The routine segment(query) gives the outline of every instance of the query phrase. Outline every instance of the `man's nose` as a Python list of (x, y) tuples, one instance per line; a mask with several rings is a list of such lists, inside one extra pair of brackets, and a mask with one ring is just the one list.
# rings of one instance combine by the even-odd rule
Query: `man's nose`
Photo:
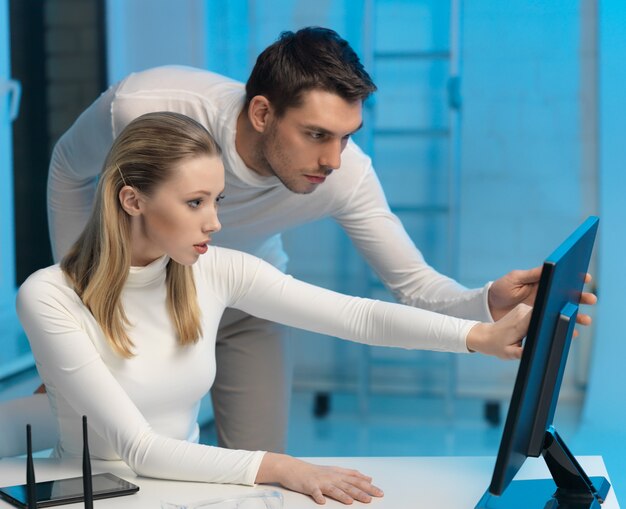
[(335, 170), (341, 166), (341, 155), (343, 148), (342, 141), (338, 139), (330, 142), (324, 147), (324, 150), (319, 159), (319, 166), (333, 170)]

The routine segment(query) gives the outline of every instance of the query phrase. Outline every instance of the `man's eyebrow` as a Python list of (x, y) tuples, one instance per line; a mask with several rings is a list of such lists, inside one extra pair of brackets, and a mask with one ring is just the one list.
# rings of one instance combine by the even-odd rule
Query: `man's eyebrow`
[[(309, 130), (318, 132), (322, 134), (334, 136), (338, 135), (332, 131), (329, 130), (319, 126), (313, 125), (303, 125), (304, 128)], [(347, 135), (351, 135), (355, 133), (361, 129), (363, 125), (363, 122), (361, 122), (358, 127), (354, 130), (346, 134)]]
[(350, 135), (354, 134), (360, 130), (363, 126), (363, 122), (361, 122), (357, 128), (349, 133)]

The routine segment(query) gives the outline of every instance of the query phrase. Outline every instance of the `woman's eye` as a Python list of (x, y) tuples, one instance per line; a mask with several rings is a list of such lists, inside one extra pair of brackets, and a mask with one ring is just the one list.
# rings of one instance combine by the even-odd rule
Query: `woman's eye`
[(193, 209), (197, 208), (201, 205), (202, 201), (201, 199), (197, 199), (195, 200), (189, 200), (187, 203), (189, 207)]
[(217, 203), (221, 202), (225, 197), (223, 194), (219, 194), (221, 195), (218, 195), (215, 201)]

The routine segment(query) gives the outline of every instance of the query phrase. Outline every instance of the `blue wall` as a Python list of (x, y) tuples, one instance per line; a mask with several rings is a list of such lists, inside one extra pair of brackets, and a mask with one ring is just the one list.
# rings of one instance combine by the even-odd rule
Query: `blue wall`
[(582, 428), (579, 434), (576, 450), (591, 454), (603, 454), (618, 496), (623, 499), (626, 489), (626, 400), (624, 396), (626, 351), (624, 316), (624, 294), (626, 287), (626, 272), (624, 268), (624, 254), (626, 250), (626, 150), (624, 142), (624, 120), (626, 116), (626, 102), (623, 97), (626, 86), (626, 3), (620, 0), (600, 1), (600, 87), (601, 149), (600, 200), (601, 226), (599, 241), (600, 260), (598, 278), (599, 302), (598, 306), (596, 336), (594, 345), (591, 370)]
[[(592, 0), (543, 2), (474, 0), (462, 2), (460, 41), (461, 56), (460, 172), (458, 242), (458, 277), (469, 286), (479, 286), (511, 269), (535, 266), (588, 214), (599, 213), (602, 219), (596, 271), (600, 297), (593, 337), (587, 330), (575, 344), (564, 389), (565, 397), (580, 397), (587, 382), (589, 346), (593, 340), (592, 364), (584, 418), (590, 429), (621, 428), (626, 418), (626, 407), (619, 391), (625, 382), (621, 360), (626, 358), (621, 303), (626, 274), (621, 265), (626, 228), (623, 120), (626, 116), (626, 65), (626, 3), (620, 0)], [(290, 0), (190, 0), (184, 3), (170, 0), (107, 0), (110, 83), (129, 73), (156, 65), (176, 63), (210, 68), (244, 81), (258, 53), (282, 31), (316, 23), (337, 29), (363, 54), (373, 43), (379, 49), (407, 48), (420, 50), (446, 47), (450, 41), (449, 8), (439, 0), (320, 1)], [(380, 87), (374, 111), (380, 125), (449, 126), (445, 90), (448, 68), (440, 62), (412, 68), (403, 62), (370, 64)], [(447, 199), (447, 169), (453, 148), (445, 144), (388, 140), (374, 144), (379, 172), (392, 201), (403, 204)], [(363, 273), (344, 237), (332, 223), (323, 222), (287, 235), (286, 242), (293, 256), (292, 271), (303, 278), (330, 287), (358, 291)], [(507, 396), (517, 365), (469, 356), (458, 359), (458, 390), (464, 394)], [(354, 366), (360, 351), (314, 337), (299, 343), (299, 372), (334, 377), (338, 355), (344, 366)], [(445, 257), (444, 226), (429, 229), (415, 225), (416, 240), (437, 266)], [(11, 277), (7, 232), (13, 227), (6, 212), (1, 217), (0, 278)], [(8, 300), (13, 289), (1, 278), (0, 300)], [(6, 66), (7, 41), (0, 41), (0, 64)], [(376, 20), (369, 40), (365, 29), (367, 20)], [(6, 174), (0, 184), (3, 192), (11, 187)], [(406, 108), (400, 105), (414, 97), (415, 101)], [(376, 4), (374, 14), (363, 8)], [(0, 158), (9, 154), (1, 145)], [(0, 199), (0, 207), (7, 207), (8, 200)], [(595, 59), (599, 40), (600, 60)], [(590, 445), (597, 435), (590, 431)], [(0, 172), (9, 167), (3, 160)], [(304, 240), (316, 238), (314, 246)], [(600, 18), (594, 18), (597, 4)]]

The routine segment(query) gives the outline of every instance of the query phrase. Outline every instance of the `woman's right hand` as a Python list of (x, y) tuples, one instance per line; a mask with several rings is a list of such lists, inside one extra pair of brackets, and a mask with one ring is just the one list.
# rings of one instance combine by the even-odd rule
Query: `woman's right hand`
[(532, 307), (525, 304), (519, 304), (495, 323), (479, 323), (470, 329), (466, 341), (467, 346), (469, 350), (495, 356), (502, 359), (519, 359), (522, 354), (522, 341), (527, 333), (531, 315)]
[(288, 489), (311, 496), (316, 503), (325, 504), (327, 496), (345, 504), (352, 504), (355, 500), (366, 503), (371, 501), (372, 496), (383, 497), (383, 492), (371, 483), (372, 478), (353, 470), (336, 467), (314, 465), (286, 455), (267, 452), (263, 459), (256, 478), (256, 483), (268, 483), (277, 482)]

